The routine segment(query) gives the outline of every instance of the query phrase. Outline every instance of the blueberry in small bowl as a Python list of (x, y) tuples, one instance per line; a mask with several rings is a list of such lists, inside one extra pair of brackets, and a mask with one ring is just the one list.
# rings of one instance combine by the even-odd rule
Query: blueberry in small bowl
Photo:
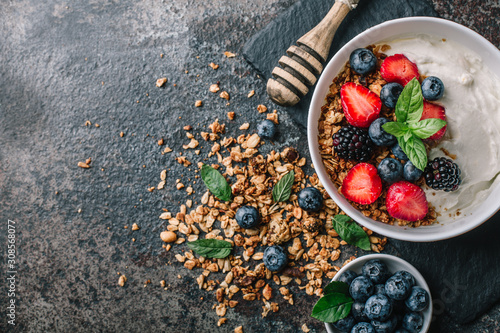
[(370, 323), (366, 322), (362, 322), (358, 323), (352, 328), (351, 333), (377, 333), (374, 328)]
[(385, 321), (389, 319), (392, 313), (392, 303), (390, 299), (386, 296), (381, 294), (371, 296), (366, 302), (365, 305), (365, 311), (366, 315), (370, 320), (381, 321)]
[(402, 326), (406, 330), (411, 333), (416, 333), (421, 332), (424, 323), (424, 319), (423, 316), (421, 312), (409, 312), (403, 317)]
[(429, 304), (430, 301), (428, 292), (424, 289), (418, 286), (414, 286), (411, 290), (410, 296), (406, 299), (405, 303), (407, 307), (410, 311), (417, 312), (424, 310)]
[(364, 276), (359, 276), (353, 280), (349, 288), (350, 296), (356, 301), (365, 301), (373, 294), (374, 290), (374, 285), (372, 281), (368, 278)]
[(387, 265), (382, 261), (378, 259), (373, 259), (368, 261), (363, 265), (362, 270), (362, 274), (367, 277), (375, 284), (379, 284), (383, 282), (387, 279), (389, 275), (389, 271)]
[(385, 288), (387, 296), (395, 300), (403, 300), (407, 298), (410, 294), (411, 290), (410, 282), (402, 275), (398, 274), (395, 274), (389, 278), (385, 284)]
[(350, 285), (352, 282), (358, 275), (356, 272), (350, 270), (346, 270), (345, 272), (338, 277), (337, 281), (343, 282), (347, 284), (348, 285)]

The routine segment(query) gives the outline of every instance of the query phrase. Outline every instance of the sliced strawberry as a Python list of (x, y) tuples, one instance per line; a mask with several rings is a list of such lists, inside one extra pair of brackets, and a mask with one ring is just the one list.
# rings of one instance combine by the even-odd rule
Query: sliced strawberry
[(356, 84), (353, 82), (346, 82), (341, 89), (341, 99), (343, 110), (348, 121), (352, 126), (367, 128), (374, 120), (378, 118), (381, 109), (382, 103), (378, 95), (372, 92), (366, 87)]
[(386, 200), (386, 205), (388, 213), (395, 218), (410, 221), (415, 221), (423, 219), (426, 215), (428, 211), (428, 204), (425, 193), (419, 186), (406, 181), (400, 181), (391, 185), (387, 191)]
[[(432, 118), (436, 118), (447, 121), (446, 120), (445, 110), (442, 106), (428, 102), (424, 100), (422, 116), (420, 120), (422, 120)], [(441, 139), (444, 135), (446, 131), (446, 124), (444, 127), (434, 134), (427, 139), (436, 140), (437, 140)]]
[(376, 201), (380, 195), (382, 190), (382, 182), (377, 172), (377, 168), (370, 164), (366, 163), (359, 163), (350, 169), (343, 181), (342, 185), (341, 192), (346, 198), (360, 204), (370, 204)]
[(387, 57), (381, 65), (380, 72), (383, 78), (388, 82), (396, 82), (404, 86), (414, 78), (419, 79), (419, 74), (418, 69), (416, 64), (410, 61), (407, 57), (402, 54), (395, 54), (395, 55)]

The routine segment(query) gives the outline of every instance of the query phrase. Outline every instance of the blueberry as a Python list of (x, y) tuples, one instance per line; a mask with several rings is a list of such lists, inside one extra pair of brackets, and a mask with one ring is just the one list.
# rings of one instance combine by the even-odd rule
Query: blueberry
[(409, 272), (404, 270), (402, 270), (395, 272), (394, 275), (402, 275), (403, 277), (407, 279), (410, 284), (410, 287), (412, 287), (416, 285), (416, 281), (413, 275)]
[(420, 287), (416, 286), (414, 286), (411, 290), (410, 296), (406, 299), (405, 303), (408, 309), (412, 311), (416, 311), (416, 312), (424, 310), (429, 304), (430, 298), (428, 292), (424, 289)]
[(353, 280), (350, 286), (349, 290), (352, 297), (355, 301), (365, 301), (373, 294), (374, 290), (374, 285), (369, 278), (363, 276), (359, 276)]
[(388, 320), (384, 321), (382, 321), (372, 320), (371, 323), (377, 333), (392, 333), (395, 329), (397, 325), (397, 319), (395, 316), (391, 316)]
[(367, 277), (375, 284), (379, 284), (385, 282), (389, 276), (389, 271), (387, 265), (379, 259), (373, 259), (366, 262), (365, 263), (362, 268), (362, 274)]
[(349, 285), (351, 284), (354, 279), (359, 275), (353, 271), (349, 270), (344, 271), (337, 280), (338, 281), (343, 282)]
[(365, 302), (354, 302), (351, 307), (351, 313), (355, 319), (359, 322), (365, 321), (369, 321), (368, 317), (366, 315), (365, 310), (364, 312), (365, 306)]
[(257, 129), (259, 137), (266, 139), (271, 139), (276, 135), (277, 127), (275, 123), (267, 119), (261, 122), (257, 125)]
[(409, 160), (407, 156), (402, 149), (399, 144), (400, 143), (396, 143), (391, 149), (395, 157), (399, 159), (404, 161), (408, 161)]
[(374, 120), (371, 124), (368, 130), (368, 134), (375, 145), (380, 146), (391, 146), (397, 143), (396, 137), (386, 132), (381, 126), (391, 121), (385, 117), (381, 117)]
[(389, 278), (385, 284), (385, 288), (387, 296), (395, 300), (403, 300), (407, 298), (411, 290), (410, 282), (401, 274), (395, 274)]
[(288, 258), (283, 248), (277, 245), (273, 245), (266, 248), (264, 252), (263, 261), (265, 265), (270, 271), (275, 272), (282, 270), (287, 264)]
[(258, 211), (255, 207), (247, 205), (248, 206), (243, 206), (238, 209), (236, 213), (235, 218), (239, 226), (245, 229), (256, 228), (259, 224), (261, 219)]
[(390, 184), (397, 182), (397, 181), (402, 180), (403, 176), (403, 167), (401, 163), (397, 160), (393, 158), (387, 157), (382, 160), (377, 168), (380, 178), (384, 181)]
[(394, 82), (390, 83), (388, 83), (382, 87), (381, 91), (380, 92), (380, 97), (383, 104), (389, 108), (395, 108), (399, 97), (403, 89), (403, 87), (401, 84)]
[(323, 197), (320, 191), (313, 187), (306, 187), (298, 193), (298, 203), (301, 208), (308, 212), (313, 212), (317, 211), (321, 208), (323, 201)]
[(363, 48), (358, 48), (351, 53), (349, 60), (351, 68), (357, 73), (363, 75), (367, 74), (373, 71), (376, 67), (377, 63), (377, 59), (373, 52), (367, 49)]
[(434, 76), (429, 76), (423, 80), (421, 85), (423, 98), (429, 101), (434, 101), (439, 99), (443, 96), (444, 92), (444, 85), (442, 81), (438, 78)]
[(404, 179), (410, 182), (414, 182), (418, 180), (422, 175), (423, 171), (415, 167), (411, 161), (407, 161), (404, 165), (403, 170), (403, 175)]
[(365, 313), (367, 317), (371, 320), (384, 321), (388, 320), (392, 313), (392, 303), (390, 299), (384, 295), (379, 294), (371, 296), (366, 302), (365, 305)]
[(356, 323), (356, 321), (352, 315), (350, 315), (346, 317), (337, 321), (338, 322), (333, 323), (333, 326), (339, 330), (339, 331), (349, 333), (351, 332), (351, 330)]
[(423, 324), (423, 316), (421, 312), (409, 312), (403, 317), (402, 326), (405, 329), (411, 333), (415, 333), (419, 332), (422, 328)]
[(379, 294), (386, 295), (385, 288), (385, 284), (376, 284), (374, 287), (374, 294)]
[(373, 327), (370, 323), (366, 322), (359, 322), (352, 328), (351, 333), (376, 333), (375, 329)]

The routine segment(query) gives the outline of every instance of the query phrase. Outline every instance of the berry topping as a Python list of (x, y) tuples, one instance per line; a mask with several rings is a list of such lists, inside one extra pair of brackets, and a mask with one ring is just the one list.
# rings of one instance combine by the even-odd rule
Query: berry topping
[(360, 163), (350, 169), (343, 181), (342, 185), (341, 192), (346, 198), (360, 204), (370, 204), (376, 201), (380, 195), (382, 190), (382, 184), (381, 179), (377, 172), (377, 170), (373, 165), (366, 163)]
[(351, 68), (357, 73), (363, 75), (367, 74), (373, 71), (376, 67), (377, 63), (377, 59), (373, 52), (367, 49), (363, 48), (358, 48), (351, 53), (349, 60)]
[(395, 54), (395, 55), (387, 57), (381, 65), (380, 72), (383, 78), (388, 82), (395, 82), (400, 84), (404, 86), (414, 78), (419, 79), (419, 74), (418, 69), (416, 64), (410, 61), (407, 57), (402, 54)]
[(457, 164), (453, 162), (449, 159), (442, 157), (438, 157), (428, 163), (424, 173), (425, 175), (426, 184), (435, 190), (443, 190), (447, 192), (453, 191), (457, 190), (461, 182), (461, 171)]
[(415, 182), (422, 176), (423, 172), (419, 169), (415, 167), (411, 161), (407, 161), (404, 165), (403, 170), (403, 178), (408, 181), (411, 182)]
[(382, 118), (378, 118), (372, 122), (368, 130), (368, 134), (375, 145), (380, 146), (390, 146), (394, 145), (397, 141), (396, 137), (392, 135), (387, 133), (382, 127), (382, 125), (390, 121), (389, 119), (381, 117)]
[(380, 97), (383, 104), (389, 108), (393, 109), (396, 107), (397, 101), (403, 89), (402, 85), (396, 82), (391, 82), (383, 86), (380, 93)]
[(377, 168), (380, 178), (384, 181), (390, 184), (394, 183), (400, 180), (402, 180), (403, 176), (403, 165), (397, 160), (393, 158), (387, 157), (382, 160)]
[(373, 144), (366, 130), (349, 125), (348, 125), (341, 128), (333, 137), (333, 143), (334, 149), (338, 156), (342, 158), (357, 161), (366, 161), (370, 159), (373, 151)]
[(265, 265), (270, 271), (275, 272), (282, 270), (286, 266), (288, 262), (288, 257), (283, 248), (277, 245), (273, 245), (266, 248), (264, 252), (263, 261)]
[(320, 191), (313, 187), (306, 187), (298, 193), (298, 203), (300, 207), (304, 210), (308, 212), (313, 212), (317, 211), (321, 208), (323, 201), (323, 197)]
[(444, 92), (444, 85), (442, 81), (438, 78), (434, 76), (430, 76), (423, 80), (421, 85), (423, 97), (427, 100), (430, 101), (434, 101), (439, 99), (443, 96)]
[[(436, 104), (430, 103), (424, 100), (423, 105), (423, 112), (420, 120), (422, 120), (432, 118), (436, 118), (447, 121), (446, 120), (445, 109), (441, 106)], [(428, 138), (428, 139), (433, 140), (437, 140), (441, 139), (444, 135), (446, 131), (446, 125), (437, 132)]]
[(271, 121), (266, 119), (261, 122), (257, 125), (257, 129), (259, 137), (266, 139), (271, 139), (276, 135), (277, 127), (275, 123)]
[(247, 229), (254, 228), (258, 226), (260, 222), (260, 216), (258, 211), (255, 207), (247, 205), (248, 206), (243, 206), (238, 209), (235, 215), (235, 218), (239, 226), (245, 229)]
[(392, 217), (399, 219), (410, 221), (416, 221), (424, 218), (428, 211), (428, 203), (424, 191), (418, 186), (406, 181), (401, 181), (391, 185), (387, 191), (386, 200), (386, 204), (387, 210)]
[(381, 109), (382, 103), (378, 96), (365, 87), (352, 82), (346, 82), (341, 89), (341, 100), (343, 109), (347, 120), (352, 126), (367, 128), (378, 117)]
[(400, 146), (399, 143), (396, 143), (391, 149), (391, 150), (395, 157), (399, 159), (404, 161), (408, 161), (409, 159)]

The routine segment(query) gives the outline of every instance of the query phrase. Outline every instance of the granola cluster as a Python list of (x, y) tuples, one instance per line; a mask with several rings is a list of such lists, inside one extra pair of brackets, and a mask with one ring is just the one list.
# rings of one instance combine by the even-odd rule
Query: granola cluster
[[(349, 62), (347, 62), (343, 70), (334, 78), (321, 110), (318, 126), (318, 137), (320, 153), (326, 170), (332, 181), (340, 191), (344, 179), (350, 169), (357, 163), (338, 157), (333, 147), (333, 135), (342, 127), (348, 124), (343, 111), (341, 102), (340, 91), (343, 84), (347, 82), (353, 82), (364, 86), (379, 96), (382, 86), (387, 83), (381, 76), (379, 69), (383, 61), (387, 57), (383, 52), (387, 51), (391, 46), (385, 45), (373, 45), (366, 47), (374, 53), (378, 60), (377, 70), (365, 76), (360, 75), (351, 70)], [(367, 205), (363, 205), (350, 201), (351, 205), (363, 213), (362, 214), (375, 220), (393, 225), (394, 224), (416, 227), (424, 225), (429, 225), (436, 222), (437, 215), (433, 206), (430, 204), (428, 213), (424, 219), (414, 222), (410, 222), (393, 218), (388, 213), (385, 204), (385, 199), (387, 192), (387, 188), (384, 188), (380, 197), (373, 204)], [(376, 166), (386, 157), (394, 157), (388, 147), (376, 147), (372, 159), (367, 162)], [(380, 117), (384, 117), (396, 121), (394, 110), (390, 109), (383, 105), (380, 113)], [(422, 186), (425, 180), (421, 179), (417, 185)]]
[[(173, 213), (165, 209), (159, 217), (166, 221), (166, 230), (162, 232), (163, 248), (167, 251), (176, 251), (175, 258), (190, 270), (201, 270), (196, 280), (200, 289), (215, 292), (216, 303), (212, 307), (220, 317), (219, 326), (227, 322), (226, 313), (228, 309), (236, 307), (241, 302), (262, 301), (262, 317), (279, 310), (278, 296), (293, 305), (295, 297), (287, 286), (294, 283), (308, 295), (322, 296), (323, 281), (329, 281), (343, 265), (355, 257), (351, 257), (342, 264), (340, 257), (343, 245), (348, 244), (339, 238), (331, 223), (325, 223), (341, 211), (322, 186), (316, 174), (309, 176), (305, 174), (306, 158), (300, 156), (295, 148), (286, 148), (279, 152), (273, 150), (265, 155), (259, 153), (259, 149), (264, 143), (257, 134), (242, 134), (236, 138), (224, 136), (226, 127), (217, 120), (209, 126), (210, 131), (197, 134), (210, 145), (207, 158), (216, 157), (217, 163), (211, 164), (231, 183), (233, 197), (230, 202), (221, 202), (208, 191), (203, 194), (199, 205), (193, 204), (193, 197), (180, 206), (180, 212)], [(204, 238), (224, 240), (233, 244), (234, 251), (225, 259), (211, 259), (196, 255), (181, 243)], [(262, 261), (265, 245), (279, 244), (288, 252), (289, 264), (282, 272), (274, 273), (267, 269)], [(314, 186), (320, 190), (325, 200), (322, 209), (315, 213), (309, 213), (299, 208), (296, 193), (307, 186)], [(258, 209), (262, 219), (260, 226), (254, 229), (241, 229), (234, 217), (238, 208), (245, 205), (252, 205)], [(295, 177), (290, 198), (287, 202), (274, 203), (271, 190), (279, 179), (293, 170)], [(387, 239), (378, 237), (365, 229), (370, 237), (372, 250), (378, 252), (384, 249)], [(190, 128), (185, 128), (187, 137), (190, 141), (183, 149), (197, 149), (198, 143)], [(192, 168), (192, 162), (181, 155), (176, 157), (177, 162), (188, 168)], [(165, 187), (166, 169), (160, 175), (160, 188)], [(267, 113), (267, 119), (278, 121), (277, 112)], [(200, 182), (199, 172), (202, 163), (198, 162), (194, 178)], [(264, 106), (259, 106), (258, 111), (263, 113), (267, 111)], [(184, 190), (181, 183), (178, 179), (177, 190)], [(196, 155), (201, 155), (201, 150), (196, 150)], [(187, 191), (188, 197), (195, 193)]]

